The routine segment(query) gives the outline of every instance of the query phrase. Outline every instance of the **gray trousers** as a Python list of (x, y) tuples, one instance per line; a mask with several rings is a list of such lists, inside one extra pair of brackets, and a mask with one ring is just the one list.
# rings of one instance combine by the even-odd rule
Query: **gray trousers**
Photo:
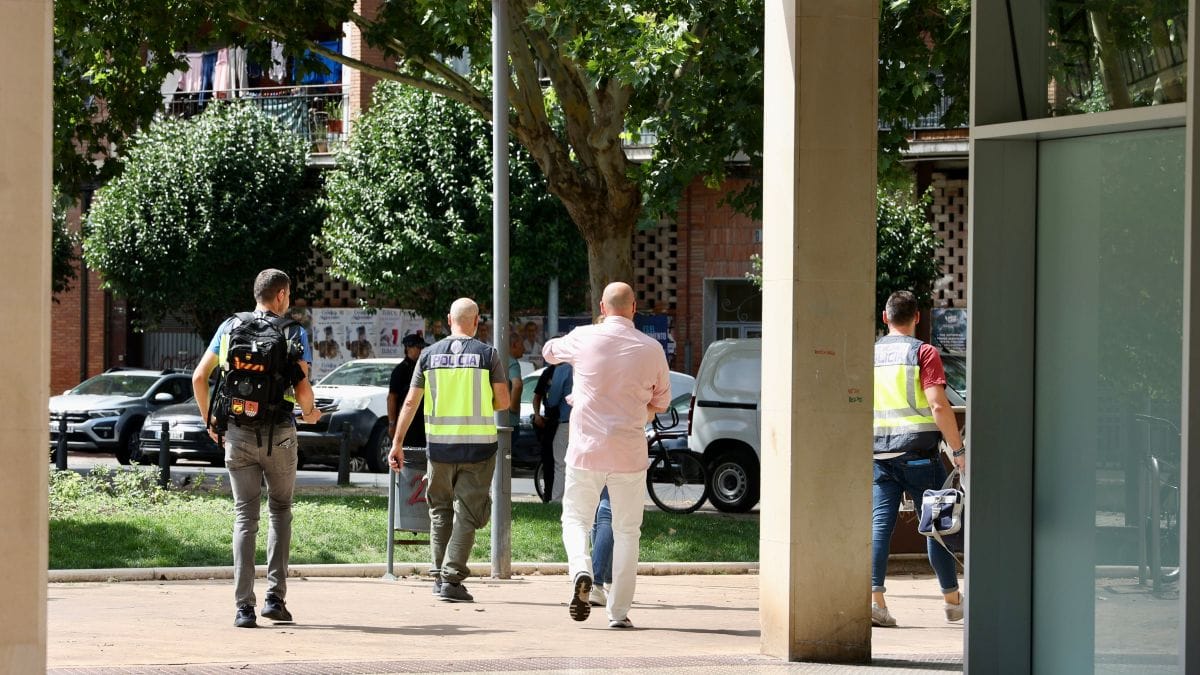
[[(283, 599), (285, 595), (291, 535), (292, 503), (297, 467), (297, 437), (294, 425), (287, 423), (276, 426), (272, 434), (269, 427), (239, 427), (231, 423), (224, 437), (225, 459), (235, 506), (232, 549), (233, 553), (236, 606), (257, 605), (254, 590), (256, 540), (259, 527), (262, 484), (265, 477), (268, 492), (269, 524), (267, 544), (267, 594)], [(268, 440), (273, 444), (268, 456)]]
[(432, 460), (428, 461), (426, 497), (430, 513), (431, 527), (430, 535), (432, 564), (432, 573), (451, 583), (458, 583), (470, 575), (468, 562), (475, 539), (476, 530), (486, 525), (490, 517), (491, 502), (490, 488), (496, 460), (495, 455), (481, 462), (456, 464), (436, 462)]

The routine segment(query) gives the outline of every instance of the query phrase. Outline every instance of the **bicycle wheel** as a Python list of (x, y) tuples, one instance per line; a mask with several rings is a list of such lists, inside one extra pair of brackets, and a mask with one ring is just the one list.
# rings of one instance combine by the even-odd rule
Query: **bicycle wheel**
[(538, 497), (544, 502), (548, 500), (545, 489), (545, 482), (543, 472), (543, 463), (539, 461), (534, 469), (533, 476), (533, 480), (535, 491)]
[(652, 501), (662, 510), (674, 513), (690, 513), (698, 509), (708, 497), (708, 482), (703, 462), (693, 453), (683, 450), (657, 452), (647, 471), (647, 488)]

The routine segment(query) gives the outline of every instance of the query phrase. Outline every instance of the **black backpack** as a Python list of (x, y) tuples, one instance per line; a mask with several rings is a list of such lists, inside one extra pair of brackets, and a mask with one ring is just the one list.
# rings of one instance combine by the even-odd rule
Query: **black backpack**
[(269, 316), (245, 312), (234, 315), (228, 334), (228, 348), (215, 390), (214, 415), (218, 433), (225, 432), (230, 421), (238, 425), (265, 423), (274, 424), (290, 419), (294, 405), (285, 399), (285, 392), (303, 375), (298, 366), (300, 344), (288, 340), (289, 329), (297, 323), (292, 319)]

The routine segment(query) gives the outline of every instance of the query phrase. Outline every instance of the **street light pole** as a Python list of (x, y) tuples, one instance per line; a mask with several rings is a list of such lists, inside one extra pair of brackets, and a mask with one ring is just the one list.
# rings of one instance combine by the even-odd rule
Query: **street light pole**
[[(493, 224), (494, 248), (493, 343), (500, 354), (502, 363), (507, 365), (509, 358), (509, 222), (508, 109), (508, 47), (509, 35), (506, 0), (492, 0), (493, 150)], [(493, 485), (491, 555), (492, 577), (505, 579), (511, 578), (511, 440), (513, 430), (500, 431)], [(508, 412), (497, 412), (507, 428)]]

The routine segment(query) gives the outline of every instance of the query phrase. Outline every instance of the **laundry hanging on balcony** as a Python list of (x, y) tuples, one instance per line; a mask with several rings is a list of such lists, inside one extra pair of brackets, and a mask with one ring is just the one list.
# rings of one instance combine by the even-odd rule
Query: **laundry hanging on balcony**
[[(318, 61), (325, 67), (326, 72), (321, 72), (320, 68), (304, 71), (299, 62), (293, 65), (293, 80), (299, 84), (304, 85), (337, 84), (342, 83), (342, 68), (341, 64), (319, 54), (306, 50), (303, 60), (311, 63), (313, 60)], [(341, 45), (340, 40), (318, 42), (320, 46), (330, 51), (341, 53)]]
[(249, 87), (249, 80), (247, 68), (246, 50), (240, 47), (222, 48), (216, 52), (212, 88), (217, 98), (231, 98), (237, 96), (238, 92)]

